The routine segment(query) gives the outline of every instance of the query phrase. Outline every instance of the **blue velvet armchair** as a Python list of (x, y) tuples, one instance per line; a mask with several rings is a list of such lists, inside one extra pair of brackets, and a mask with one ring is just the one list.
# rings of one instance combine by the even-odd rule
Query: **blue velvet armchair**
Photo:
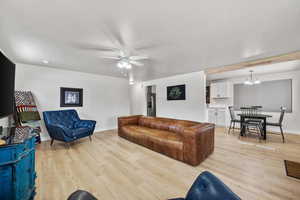
[(241, 200), (238, 196), (231, 191), (225, 184), (212, 174), (210, 172), (206, 171), (199, 175), (188, 192), (185, 198), (168, 199), (171, 200)]
[(43, 112), (43, 115), (46, 127), (52, 140), (51, 139), (51, 144), (52, 146), (54, 140), (57, 140), (65, 142), (69, 142), (85, 137), (89, 136), (91, 141), (91, 136), (93, 133), (95, 128), (96, 122), (97, 121), (89, 120), (81, 120), (78, 115), (76, 110), (61, 110), (59, 111), (47, 111)]

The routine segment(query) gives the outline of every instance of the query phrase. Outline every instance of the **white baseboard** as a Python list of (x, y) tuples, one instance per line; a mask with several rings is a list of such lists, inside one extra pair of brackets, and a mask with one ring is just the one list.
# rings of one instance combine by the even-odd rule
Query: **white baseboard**
[[(42, 132), (41, 135), (41, 141), (47, 141), (51, 140), (50, 135), (49, 137), (48, 133)], [(99, 132), (103, 131), (112, 130), (116, 129), (116, 127), (112, 127), (114, 128), (100, 129), (95, 129), (94, 132)]]

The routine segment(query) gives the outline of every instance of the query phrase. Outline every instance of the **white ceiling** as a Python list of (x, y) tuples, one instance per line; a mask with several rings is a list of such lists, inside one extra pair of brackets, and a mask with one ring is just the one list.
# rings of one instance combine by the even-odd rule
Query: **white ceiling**
[(298, 60), (294, 60), (296, 61), (291, 61), (273, 64), (256, 66), (254, 67), (250, 67), (242, 69), (232, 71), (228, 71), (214, 74), (211, 74), (207, 75), (207, 80), (215, 80), (228, 79), (237, 77), (248, 76), (250, 75), (250, 70), (253, 70), (255, 75), (272, 74), (285, 72), (294, 71), (300, 70), (300, 61)]
[(101, 58), (102, 54), (96, 51), (85, 50), (80, 47), (96, 47), (100, 45), (115, 46), (115, 37), (121, 35), (125, 48), (130, 50), (147, 45), (154, 46), (150, 49), (132, 52), (148, 56), (152, 59), (146, 62), (144, 67), (133, 68), (134, 80), (147, 80), (196, 71), (212, 67), (220, 66), (300, 50), (300, 0), (192, 0), (188, 1), (178, 0), (89, 0), (0, 0), (0, 48), (16, 62), (35, 64), (43, 66), (42, 60), (47, 60), (51, 62), (46, 66), (120, 77), (124, 76), (117, 69), (115, 62)]

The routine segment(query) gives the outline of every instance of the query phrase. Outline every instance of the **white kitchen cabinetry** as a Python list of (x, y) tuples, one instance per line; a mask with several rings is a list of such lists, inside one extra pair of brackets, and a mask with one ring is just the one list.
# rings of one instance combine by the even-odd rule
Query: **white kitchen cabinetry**
[(230, 96), (230, 90), (229, 83), (227, 82), (214, 82), (216, 83), (211, 83), (210, 87), (211, 89), (211, 97), (216, 99), (217, 98), (229, 98)]
[(221, 108), (212, 108), (208, 109), (208, 121), (211, 123), (213, 123), (218, 126), (222, 126), (225, 127), (226, 125), (226, 113), (225, 109)]
[(217, 113), (217, 123), (215, 123), (219, 126), (221, 126), (225, 127), (226, 125), (226, 114), (225, 110), (218, 110)]

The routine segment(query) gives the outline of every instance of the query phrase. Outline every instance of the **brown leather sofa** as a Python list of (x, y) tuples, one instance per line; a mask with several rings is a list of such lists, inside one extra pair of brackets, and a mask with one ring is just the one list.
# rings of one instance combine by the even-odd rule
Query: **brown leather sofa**
[(166, 155), (175, 159), (186, 163), (195, 166), (199, 165), (203, 161), (214, 151), (214, 133), (215, 125), (208, 123), (201, 123), (190, 121), (165, 118), (151, 117), (147, 117), (140, 115), (135, 116), (119, 117), (118, 120), (118, 135), (132, 142), (139, 144), (152, 150)]

